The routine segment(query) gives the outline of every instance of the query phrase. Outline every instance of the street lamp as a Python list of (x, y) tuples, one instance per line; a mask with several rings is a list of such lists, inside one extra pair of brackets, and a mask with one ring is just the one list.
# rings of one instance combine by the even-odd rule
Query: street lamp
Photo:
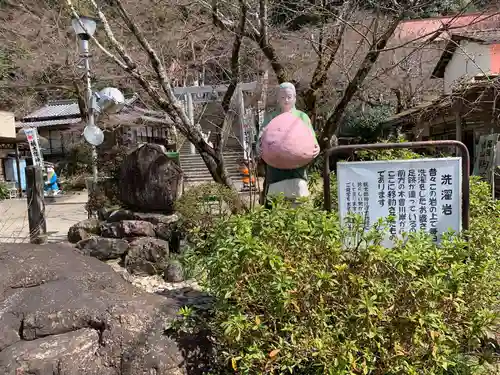
[(92, 145), (92, 158), (93, 180), (94, 184), (97, 184), (98, 180), (97, 159), (97, 151), (96, 147), (100, 145), (104, 140), (104, 135), (101, 129), (95, 125), (95, 117), (94, 110), (96, 105), (91, 83), (90, 57), (89, 50), (89, 40), (93, 35), (95, 33), (97, 24), (96, 20), (85, 16), (72, 19), (72, 26), (80, 41), (81, 57), (83, 58), (86, 82), (86, 97), (88, 113), (88, 122), (83, 133), (87, 142)]
[(97, 159), (97, 151), (96, 147), (102, 144), (104, 140), (104, 133), (95, 123), (96, 114), (106, 113), (110, 114), (120, 112), (125, 105), (125, 101), (124, 96), (120, 90), (112, 87), (107, 87), (97, 93), (92, 91), (90, 64), (89, 41), (95, 32), (97, 24), (96, 20), (92, 18), (84, 16), (72, 19), (72, 26), (80, 41), (81, 54), (84, 64), (86, 83), (86, 98), (88, 110), (88, 122), (85, 127), (83, 133), (85, 139), (92, 147), (92, 153), (93, 183), (97, 184), (98, 180)]
[(78, 17), (80, 18), (72, 18), (72, 25), (73, 29), (78, 36), (83, 40), (88, 40), (92, 37), (96, 30), (97, 23), (95, 19), (89, 17), (83, 16)]

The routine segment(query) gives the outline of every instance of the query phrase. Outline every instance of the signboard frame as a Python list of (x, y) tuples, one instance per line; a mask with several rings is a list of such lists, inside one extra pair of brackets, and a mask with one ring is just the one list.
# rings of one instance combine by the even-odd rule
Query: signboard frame
[[(476, 149), (474, 166), (473, 170), (473, 174), (482, 177), (490, 183), (494, 182), (494, 171), (496, 167), (497, 154), (497, 148), (500, 141), (500, 133), (492, 133), (494, 134), (481, 135)], [(489, 156), (487, 161), (485, 157), (488, 151), (491, 151)], [(485, 162), (486, 166), (485, 168), (482, 168), (481, 162)], [(488, 144), (491, 144), (491, 148), (488, 148)]]
[(389, 232), (384, 240), (385, 246), (390, 248), (394, 244), (393, 240), (400, 235), (423, 230), (433, 237), (435, 242), (439, 242), (443, 233), (453, 230), (460, 233), (462, 229), (462, 217), (461, 190), (462, 184), (461, 165), (462, 159), (458, 157), (445, 157), (443, 158), (429, 158), (343, 162), (337, 164), (338, 194), (339, 216), (343, 222), (353, 213), (364, 216), (365, 230), (370, 229), (372, 222), (392, 216), (394, 220), (388, 223)]
[(343, 152), (350, 152), (358, 150), (404, 149), (409, 149), (445, 147), (454, 147), (460, 151), (462, 174), (462, 227), (465, 231), (469, 229), (470, 223), (470, 187), (469, 183), (470, 173), (470, 156), (466, 145), (461, 142), (454, 140), (442, 140), (438, 141), (424, 141), (414, 142), (392, 143), (361, 144), (353, 145), (344, 145), (331, 148), (324, 152), (325, 159), (323, 173), (324, 210), (328, 211), (332, 210), (331, 190), (330, 181), (330, 156)]

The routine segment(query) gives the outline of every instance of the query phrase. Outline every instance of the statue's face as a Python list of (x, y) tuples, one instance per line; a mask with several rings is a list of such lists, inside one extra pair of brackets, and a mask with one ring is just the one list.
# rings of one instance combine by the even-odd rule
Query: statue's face
[(279, 90), (279, 95), (278, 100), (280, 108), (283, 112), (289, 111), (295, 106), (296, 98), (295, 94), (293, 89), (288, 88), (284, 88)]

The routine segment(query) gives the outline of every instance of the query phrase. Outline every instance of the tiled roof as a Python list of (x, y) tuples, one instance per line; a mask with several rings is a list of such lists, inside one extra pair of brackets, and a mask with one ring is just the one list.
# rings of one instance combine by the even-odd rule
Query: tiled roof
[(78, 104), (76, 100), (60, 100), (58, 101), (49, 101), (46, 105), (32, 113), (24, 117), (21, 121), (24, 122), (30, 119), (34, 119), (50, 117), (60, 117), (64, 118), (70, 116), (80, 116), (80, 110)]
[[(20, 127), (24, 125), (28, 125), (34, 127), (48, 127), (58, 125), (73, 125), (81, 122), (80, 110), (76, 100), (60, 100), (56, 101), (50, 101), (45, 105), (39, 109), (24, 117), (20, 121), (16, 123), (16, 127)], [(135, 95), (125, 99), (125, 106), (130, 105), (137, 100), (137, 96)]]

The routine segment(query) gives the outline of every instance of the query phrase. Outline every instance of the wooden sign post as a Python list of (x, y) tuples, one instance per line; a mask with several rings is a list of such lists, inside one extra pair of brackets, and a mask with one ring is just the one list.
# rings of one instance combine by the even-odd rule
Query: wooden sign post
[(38, 166), (28, 166), (26, 169), (26, 182), (28, 213), (28, 217), (30, 238), (30, 242), (34, 244), (42, 244), (47, 242), (47, 236), (45, 212), (44, 191), (44, 184), (42, 168)]

